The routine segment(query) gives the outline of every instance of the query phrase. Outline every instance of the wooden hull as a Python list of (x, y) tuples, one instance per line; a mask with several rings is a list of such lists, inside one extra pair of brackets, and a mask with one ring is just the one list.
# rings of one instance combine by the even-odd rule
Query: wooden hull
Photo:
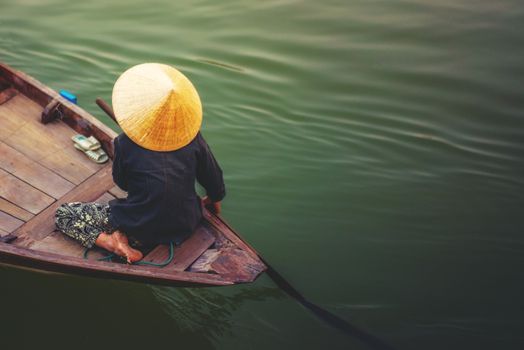
[[(70, 137), (77, 132), (87, 136), (95, 135), (111, 158), (113, 157), (113, 140), (116, 133), (82, 109), (60, 97), (57, 93), (25, 74), (0, 63), (0, 240), (10, 235), (16, 236), (15, 240), (9, 243), (0, 242), (0, 263), (45, 271), (77, 274), (103, 278), (109, 278), (177, 286), (221, 286), (254, 281), (266, 268), (256, 252), (221, 218), (204, 210), (204, 219), (192, 236), (175, 249), (174, 260), (164, 268), (149, 266), (130, 265), (117, 262), (96, 261), (102, 252), (93, 252), (88, 260), (84, 259), (82, 246), (55, 230), (54, 215), (57, 207), (63, 203), (76, 201), (87, 202), (104, 202), (127, 195), (112, 182), (111, 163), (100, 165), (92, 163), (80, 152), (73, 149)], [(157, 263), (163, 261), (168, 254), (168, 246), (160, 245), (147, 253), (143, 260)], [(41, 123), (43, 113), (51, 122), (45, 125)]]

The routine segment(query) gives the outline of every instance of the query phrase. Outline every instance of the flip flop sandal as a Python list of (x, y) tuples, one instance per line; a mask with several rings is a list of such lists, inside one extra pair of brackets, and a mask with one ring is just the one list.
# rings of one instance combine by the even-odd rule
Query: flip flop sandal
[(84, 150), (81, 146), (76, 143), (75, 142), (74, 147), (77, 149), (83, 152), (88, 158), (97, 163), (100, 164), (107, 162), (109, 158), (108, 157), (106, 153), (100, 148), (96, 150)]
[(100, 142), (93, 136), (91, 136), (87, 138), (91, 143), (91, 150), (96, 150), (100, 148), (101, 146)]
[(99, 149), (101, 146), (98, 140), (92, 136), (88, 137), (84, 137), (86, 136), (80, 134), (76, 134), (71, 138), (75, 145), (78, 145), (82, 150), (87, 151), (89, 150), (92, 151)]

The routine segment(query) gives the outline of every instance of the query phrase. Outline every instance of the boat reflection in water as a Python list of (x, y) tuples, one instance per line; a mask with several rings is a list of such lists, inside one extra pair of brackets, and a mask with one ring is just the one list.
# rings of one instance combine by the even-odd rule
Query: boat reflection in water
[[(284, 294), (275, 288), (250, 285), (212, 289), (159, 287), (129, 282), (80, 277), (60, 274), (52, 275), (0, 266), (0, 277), (2, 281), (2, 312), (10, 318), (1, 318), (0, 325), (1, 333), (12, 339), (19, 339), (21, 348), (37, 347), (44, 338), (52, 337), (57, 347), (67, 346), (76, 349), (92, 349), (96, 345), (113, 346), (119, 348), (139, 348), (150, 349), (155, 344), (171, 344), (179, 348), (214, 348), (221, 335), (230, 333), (239, 325), (235, 323), (235, 314), (247, 303), (285, 298)], [(25, 300), (23, 307), (16, 303), (10, 303), (9, 300)], [(31, 336), (27, 336), (27, 329), (31, 329)]]
[[(153, 294), (163, 305), (162, 309), (175, 321), (176, 326), (184, 333), (188, 331), (200, 335), (216, 345), (224, 334), (231, 334), (234, 329), (240, 327), (245, 327), (238, 323), (232, 316), (242, 308), (245, 303), (287, 298), (278, 288), (251, 286), (239, 286), (215, 289), (204, 288), (183, 288), (153, 287)], [(261, 319), (257, 319), (262, 323), (269, 325)]]

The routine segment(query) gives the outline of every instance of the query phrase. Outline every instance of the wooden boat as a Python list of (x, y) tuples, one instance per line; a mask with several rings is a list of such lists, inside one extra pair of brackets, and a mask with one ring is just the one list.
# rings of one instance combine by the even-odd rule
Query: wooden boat
[[(131, 265), (123, 263), (97, 260), (104, 253), (93, 251), (86, 260), (83, 248), (76, 242), (57, 231), (54, 222), (54, 215), (58, 206), (66, 202), (104, 202), (127, 195), (113, 183), (111, 172), (112, 162), (101, 165), (92, 162), (72, 145), (71, 136), (78, 133), (88, 136), (96, 136), (109, 156), (113, 157), (112, 141), (116, 133), (85, 111), (34, 79), (0, 62), (0, 263), (47, 271), (60, 272), (179, 286), (218, 286), (252, 282), (267, 268), (258, 255), (222, 218), (204, 209), (204, 218), (200, 225), (190, 237), (174, 250), (174, 259), (166, 267)], [(169, 254), (169, 246), (159, 245), (145, 254), (143, 261), (158, 263), (164, 261)]]

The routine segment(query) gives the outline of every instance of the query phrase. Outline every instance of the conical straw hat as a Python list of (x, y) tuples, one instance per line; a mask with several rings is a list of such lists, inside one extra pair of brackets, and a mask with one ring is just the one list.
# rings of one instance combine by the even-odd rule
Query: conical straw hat
[(183, 147), (196, 137), (202, 123), (202, 106), (198, 93), (188, 78), (176, 69), (167, 65), (155, 63), (145, 63), (130, 68), (119, 77), (114, 86), (112, 96), (112, 103), (116, 119), (125, 134), (137, 144), (147, 149), (157, 151), (172, 151)]

